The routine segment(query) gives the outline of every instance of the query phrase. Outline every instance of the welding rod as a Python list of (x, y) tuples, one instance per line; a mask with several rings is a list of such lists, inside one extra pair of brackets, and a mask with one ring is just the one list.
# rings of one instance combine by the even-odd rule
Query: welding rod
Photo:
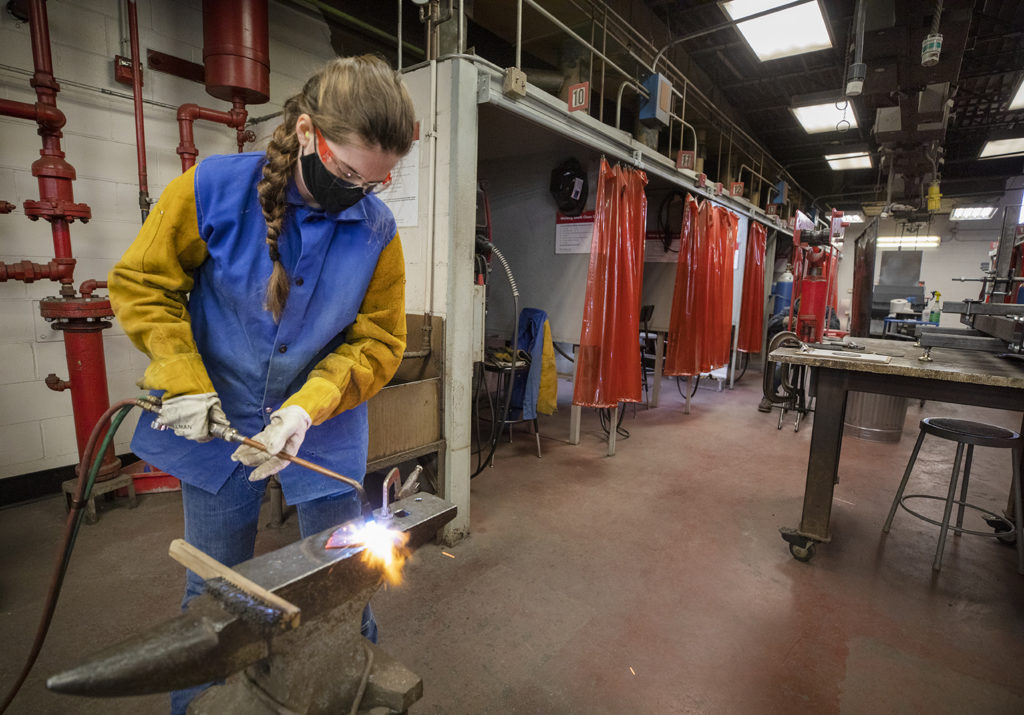
[[(367, 517), (372, 516), (372, 507), (362, 484), (353, 479), (344, 476), (300, 457), (281, 451), (274, 456), (293, 463), (330, 478), (344, 483), (355, 489), (361, 500), (363, 516)], [(219, 439), (232, 443), (239, 443), (263, 451), (268, 451), (262, 443), (241, 435), (236, 428), (212, 423), (210, 427), (210, 434)], [(161, 406), (154, 399), (147, 396), (136, 400), (136, 404), (145, 410), (159, 414)]]
[[(322, 475), (344, 483), (355, 489), (362, 503), (363, 516), (372, 516), (372, 509), (364, 488), (359, 482), (302, 458), (280, 451), (274, 456), (303, 467)], [(240, 434), (236, 428), (213, 424), (210, 428), (210, 434), (224, 441), (241, 444), (270, 453), (263, 444)]]

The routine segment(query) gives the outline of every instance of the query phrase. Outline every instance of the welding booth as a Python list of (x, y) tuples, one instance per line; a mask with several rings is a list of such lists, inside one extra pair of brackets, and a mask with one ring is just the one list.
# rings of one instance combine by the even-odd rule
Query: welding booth
[[(703, 383), (719, 390), (735, 375), (738, 360), (747, 360), (737, 348), (758, 354), (762, 351), (766, 301), (772, 275), (764, 272), (765, 247), (773, 255), (778, 226), (765, 229), (766, 217), (754, 222), (748, 204), (722, 196), (711, 198), (692, 184), (692, 173), (678, 171), (667, 158), (639, 144), (628, 134), (599, 123), (583, 112), (566, 112), (565, 102), (532, 87), (524, 98), (512, 99), (503, 94), (498, 70), (477, 62), (482, 87), (478, 109), (477, 176), (489, 204), (490, 239), (511, 265), (519, 295), (518, 307), (536, 307), (547, 313), (554, 342), (560, 347), (559, 374), (564, 383), (575, 380), (571, 392), (563, 389), (559, 409), (572, 408), (569, 442), (580, 444), (580, 407), (615, 408), (618, 403), (658, 404), (659, 381), (648, 373), (650, 394), (641, 395), (640, 353), (635, 347), (640, 329), (651, 336), (657, 374), (691, 376), (690, 385), (700, 374), (713, 373), (716, 378)], [(621, 294), (636, 294), (626, 313), (634, 314), (629, 356), (616, 359), (630, 387), (613, 388), (618, 398), (592, 399), (610, 384), (596, 381), (584, 363), (574, 364), (593, 334), (595, 322), (587, 313), (588, 291), (594, 286), (592, 245), (601, 231), (594, 228), (602, 167), (625, 171), (639, 167), (645, 178), (646, 217), (644, 223), (643, 267), (634, 274), (629, 264), (638, 249), (595, 250), (601, 265), (611, 271)], [(705, 275), (682, 292), (691, 298), (675, 297), (680, 266), (704, 270), (713, 255), (703, 248), (680, 259), (680, 210), (669, 223), (667, 240), (657, 209), (666, 200), (691, 194), (694, 210), (705, 197), (709, 215), (717, 208), (732, 220), (729, 239), (716, 246), (729, 254), (718, 256), (718, 279)], [(501, 349), (509, 345), (517, 307), (501, 270), (492, 272), (486, 295), (485, 342)], [(699, 331), (708, 320), (724, 327), (718, 334), (719, 355), (701, 360), (678, 361), (674, 371), (662, 370), (675, 302), (690, 313), (691, 326), (679, 328), (677, 345), (699, 346), (698, 354), (710, 343)], [(549, 184), (550, 172), (571, 157), (586, 171), (589, 196), (578, 217), (562, 214)], [(603, 311), (597, 324), (613, 334), (621, 330), (622, 309)], [(756, 324), (741, 342), (736, 331), (744, 301), (750, 303), (748, 324)], [(744, 299), (744, 276), (749, 254), (754, 284), (745, 291), (755, 297)], [(753, 253), (747, 252), (751, 224), (757, 227)], [(654, 306), (642, 325), (638, 316), (642, 306)], [(614, 454), (615, 430), (608, 430), (609, 454)], [(628, 232), (620, 231), (616, 240), (621, 243)], [(580, 397), (581, 383), (590, 399)], [(709, 294), (712, 283), (719, 292)]]

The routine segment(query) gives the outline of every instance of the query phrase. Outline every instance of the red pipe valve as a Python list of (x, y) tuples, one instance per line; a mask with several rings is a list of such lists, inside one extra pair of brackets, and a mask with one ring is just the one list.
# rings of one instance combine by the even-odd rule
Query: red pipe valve
[(43, 299), (40, 303), (40, 312), (45, 321), (53, 323), (54, 329), (72, 332), (97, 332), (111, 326), (108, 321), (114, 317), (108, 297), (94, 297), (90, 295), (85, 297), (58, 297), (54, 296)]

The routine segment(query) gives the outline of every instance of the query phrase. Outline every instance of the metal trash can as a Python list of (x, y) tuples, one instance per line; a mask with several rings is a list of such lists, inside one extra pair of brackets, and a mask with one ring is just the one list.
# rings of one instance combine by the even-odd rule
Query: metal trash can
[(848, 393), (844, 430), (845, 434), (871, 442), (895, 443), (901, 440), (907, 409), (907, 398), (878, 394), (852, 391)]

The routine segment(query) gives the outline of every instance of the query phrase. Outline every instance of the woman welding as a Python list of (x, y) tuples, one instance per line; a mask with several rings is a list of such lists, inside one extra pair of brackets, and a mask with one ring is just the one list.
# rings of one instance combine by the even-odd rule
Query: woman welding
[[(343, 484), (293, 464), (271, 456), (284, 449), (361, 482), (365, 472), (368, 436), (366, 401), (391, 379), (402, 359), (406, 338), (403, 252), (392, 213), (374, 193), (387, 184), (391, 170), (412, 145), (415, 109), (400, 76), (379, 58), (364, 56), (333, 60), (306, 82), (301, 92), (288, 100), (266, 152), (210, 157), (168, 184), (135, 241), (108, 277), (114, 311), (134, 344), (151, 358), (140, 385), (163, 397), (162, 414), (142, 417), (131, 443), (136, 456), (181, 479), (186, 541), (230, 567), (253, 557), (259, 511), (268, 476), (279, 473), (285, 499), (297, 509), (301, 535), (306, 537), (359, 515), (359, 496)], [(267, 452), (212, 439), (210, 426), (229, 425), (267, 446)], [(183, 712), (199, 689), (172, 693), (172, 712)], [(184, 603), (202, 591), (202, 579), (188, 571)], [(376, 623), (368, 606), (362, 622), (362, 634), (376, 642)]]

